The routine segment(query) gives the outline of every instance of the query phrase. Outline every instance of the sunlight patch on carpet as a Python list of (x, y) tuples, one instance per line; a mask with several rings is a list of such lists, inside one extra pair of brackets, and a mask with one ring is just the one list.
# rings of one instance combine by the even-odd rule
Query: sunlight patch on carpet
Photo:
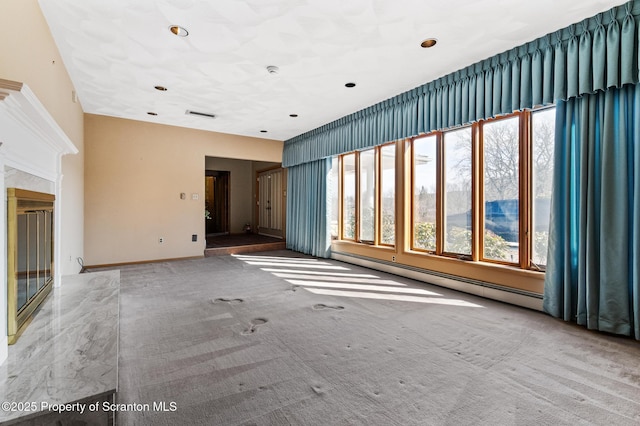
[(373, 293), (354, 291), (332, 290), (313, 288), (306, 288), (310, 292), (316, 294), (344, 297), (385, 300), (424, 303), (466, 307), (481, 308), (482, 306), (461, 300), (441, 298), (423, 297), (406, 295)]

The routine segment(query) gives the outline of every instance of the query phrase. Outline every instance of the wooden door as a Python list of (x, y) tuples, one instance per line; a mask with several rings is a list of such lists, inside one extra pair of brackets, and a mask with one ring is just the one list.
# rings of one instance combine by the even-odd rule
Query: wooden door
[(258, 222), (258, 234), (266, 235), (284, 238), (285, 220), (285, 194), (286, 188), (285, 171), (281, 168), (258, 172), (258, 195), (257, 200)]
[(211, 171), (207, 170), (205, 178), (205, 208), (209, 213), (209, 217), (206, 221), (206, 231), (207, 235), (220, 235), (229, 233), (229, 184), (230, 172), (226, 171)]

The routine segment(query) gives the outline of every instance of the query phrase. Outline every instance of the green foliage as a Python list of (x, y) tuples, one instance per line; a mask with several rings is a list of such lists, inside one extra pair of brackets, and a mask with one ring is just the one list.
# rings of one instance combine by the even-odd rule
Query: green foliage
[[(460, 227), (452, 227), (447, 233), (446, 250), (447, 252), (463, 254), (471, 254), (471, 231)], [(414, 224), (414, 247), (434, 251), (436, 247), (436, 228), (434, 223), (423, 222)], [(488, 230), (485, 235), (485, 257), (493, 259), (509, 260), (507, 258), (509, 250), (507, 242), (501, 237)]]
[[(452, 227), (447, 233), (446, 251), (451, 253), (466, 254), (471, 254), (471, 231), (461, 227)], [(434, 223), (428, 222), (421, 222), (414, 225), (414, 247), (420, 249), (435, 251), (436, 247), (436, 228)], [(485, 232), (485, 257), (492, 259), (511, 261), (508, 257), (509, 253), (509, 247), (506, 240), (491, 231)], [(381, 243), (392, 245), (395, 243), (395, 219), (393, 215), (386, 215), (382, 217)], [(346, 224), (349, 230), (355, 231), (355, 216), (351, 214)], [(546, 236), (537, 234), (545, 234), (543, 233), (536, 233), (536, 244), (546, 244)], [(546, 256), (546, 245), (545, 247), (545, 258)]]
[(343, 233), (344, 237), (350, 239), (355, 238), (356, 222), (355, 209), (349, 209), (345, 212), (348, 212), (348, 216), (345, 221), (343, 225), (344, 226)]
[(446, 244), (445, 251), (450, 252), (464, 254), (471, 254), (471, 231), (464, 228), (458, 227), (451, 227), (448, 231), (446, 237)]
[(489, 230), (486, 230), (484, 238), (484, 257), (490, 259), (509, 261), (513, 260), (508, 258), (509, 252), (509, 248), (507, 243), (505, 239)]
[(435, 251), (436, 247), (436, 228), (434, 223), (424, 222), (416, 223), (414, 227), (414, 247), (427, 250)]
[(533, 261), (536, 265), (541, 266), (545, 266), (547, 262), (548, 236), (548, 232), (543, 232), (537, 231), (534, 235), (534, 252)]
[(383, 215), (382, 219), (381, 240), (381, 244), (394, 245), (395, 243), (395, 216), (391, 214), (386, 214), (388, 215)]

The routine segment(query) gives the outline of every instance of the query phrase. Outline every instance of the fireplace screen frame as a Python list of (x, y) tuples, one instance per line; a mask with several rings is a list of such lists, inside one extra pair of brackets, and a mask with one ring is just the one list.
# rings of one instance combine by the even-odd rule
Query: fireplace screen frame
[(7, 311), (8, 315), (7, 330), (9, 344), (14, 344), (28, 323), (33, 313), (52, 290), (54, 278), (54, 195), (15, 188), (7, 188)]

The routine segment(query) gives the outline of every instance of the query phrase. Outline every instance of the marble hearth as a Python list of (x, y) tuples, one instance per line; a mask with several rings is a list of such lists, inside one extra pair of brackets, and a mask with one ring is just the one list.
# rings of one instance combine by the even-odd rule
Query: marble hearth
[(0, 410), (0, 424), (8, 424), (50, 413), (46, 409), (47, 405), (62, 404), (113, 397), (117, 389), (118, 371), (119, 292), (120, 280), (119, 270), (64, 276), (60, 287), (56, 287), (32, 317), (32, 323), (24, 332), (16, 344), (9, 348), (8, 359), (0, 368), (0, 401), (32, 404), (26, 410)]

